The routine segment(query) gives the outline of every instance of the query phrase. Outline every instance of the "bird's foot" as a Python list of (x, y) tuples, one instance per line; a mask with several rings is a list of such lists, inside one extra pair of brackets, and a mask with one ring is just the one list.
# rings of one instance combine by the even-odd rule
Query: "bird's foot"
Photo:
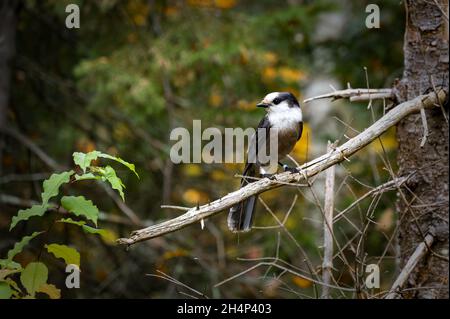
[(267, 178), (271, 180), (275, 179), (275, 174), (261, 174), (262, 179), (263, 178)]
[(283, 168), (285, 172), (288, 171), (292, 173), (297, 173), (300, 171), (295, 167), (289, 167), (289, 166), (285, 164), (284, 163)]

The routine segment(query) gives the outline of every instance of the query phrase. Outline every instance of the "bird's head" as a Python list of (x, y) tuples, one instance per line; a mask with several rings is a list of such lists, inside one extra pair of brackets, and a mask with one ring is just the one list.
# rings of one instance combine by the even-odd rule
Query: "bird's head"
[(299, 103), (293, 94), (288, 92), (273, 92), (266, 95), (261, 102), (257, 104), (257, 107), (261, 107), (266, 108), (268, 112), (283, 112), (288, 111), (292, 108), (300, 108)]

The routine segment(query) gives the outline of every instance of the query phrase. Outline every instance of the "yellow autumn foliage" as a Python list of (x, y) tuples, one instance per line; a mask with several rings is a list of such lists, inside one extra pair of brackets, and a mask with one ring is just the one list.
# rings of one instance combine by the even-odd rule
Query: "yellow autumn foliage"
[(188, 251), (184, 249), (179, 248), (174, 250), (168, 251), (167, 251), (163, 254), (162, 258), (165, 260), (171, 259), (173, 258), (180, 257), (188, 255)]
[(268, 59), (272, 59), (275, 60), (262, 70), (262, 77), (263, 81), (268, 82), (272, 82), (277, 78), (281, 80), (286, 83), (296, 83), (305, 78), (305, 73), (301, 70), (288, 67), (284, 67), (276, 68), (272, 66), (275, 62), (276, 57), (269, 58), (272, 55), (268, 55)]
[(278, 73), (282, 80), (289, 83), (290, 82), (297, 82), (304, 78), (304, 72), (303, 72), (300, 70), (287, 67), (281, 67), (278, 71)]
[(209, 198), (207, 194), (201, 191), (192, 188), (188, 188), (183, 194), (182, 197), (184, 201), (192, 205), (200, 204), (203, 203), (208, 202)]
[(175, 16), (177, 15), (179, 11), (177, 7), (173, 6), (168, 6), (164, 8), (164, 11), (165, 15), (170, 17), (171, 16)]
[[(378, 139), (376, 139), (369, 145), (369, 149), (372, 151), (379, 153), (383, 153), (383, 149), (386, 151), (388, 151), (397, 149), (398, 143), (397, 145), (397, 140), (395, 134), (395, 129), (393, 128), (391, 129), (390, 129)], [(380, 142), (381, 139), (381, 144)]]
[(292, 280), (295, 285), (301, 288), (309, 288), (312, 284), (313, 283), (309, 280), (298, 276), (294, 276)]
[(222, 95), (216, 92), (212, 92), (209, 97), (209, 104), (214, 107), (217, 107), (221, 105), (223, 100), (223, 99)]
[(187, 164), (183, 166), (183, 174), (189, 177), (196, 177), (201, 175), (202, 173), (201, 166), (198, 164)]
[(204, 7), (216, 7), (220, 9), (228, 9), (232, 8), (237, 5), (237, 1), (235, 0), (188, 0), (187, 2), (189, 6)]
[(263, 69), (262, 73), (262, 77), (263, 81), (268, 82), (272, 82), (277, 76), (277, 72), (275, 68), (273, 67), (267, 67)]
[(250, 101), (243, 99), (245, 100), (239, 100), (237, 103), (237, 108), (247, 111), (252, 110), (256, 108), (256, 104), (259, 102), (255, 100), (251, 101)]
[(235, 0), (215, 0), (214, 2), (215, 6), (221, 9), (229, 9), (234, 7), (235, 5), (236, 7), (237, 1)]
[(211, 178), (216, 181), (221, 181), (228, 178), (229, 176), (225, 174), (222, 170), (215, 170), (211, 172)]
[(90, 152), (96, 149), (96, 144), (92, 141), (88, 139), (84, 138), (82, 138), (76, 141), (76, 150), (79, 151), (86, 153)]
[(133, 21), (137, 26), (141, 26), (146, 25), (149, 12), (149, 6), (146, 2), (136, 1), (131, 1), (127, 3), (127, 10), (130, 14), (131, 17)]
[(300, 139), (296, 144), (291, 154), (292, 154), (294, 158), (301, 162), (298, 164), (302, 164), (309, 156), (307, 153), (311, 147), (311, 130), (308, 124), (304, 123), (303, 125), (303, 129), (302, 136)]
[(278, 61), (278, 57), (275, 52), (268, 51), (263, 54), (263, 58), (265, 62), (269, 65), (273, 65), (277, 63)]

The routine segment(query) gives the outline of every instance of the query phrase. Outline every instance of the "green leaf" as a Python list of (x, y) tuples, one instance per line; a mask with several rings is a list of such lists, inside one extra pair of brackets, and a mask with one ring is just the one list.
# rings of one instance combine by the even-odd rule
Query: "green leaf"
[(74, 163), (80, 167), (83, 171), (84, 173), (86, 172), (86, 168), (89, 167), (92, 160), (96, 160), (101, 152), (97, 151), (93, 151), (88, 153), (75, 152), (73, 153), (73, 157)]
[(9, 284), (5, 283), (7, 282), (0, 281), (0, 299), (10, 299), (11, 295), (12, 297), (13, 292), (9, 285)]
[(61, 198), (61, 203), (64, 208), (68, 211), (78, 216), (84, 216), (88, 219), (94, 222), (96, 226), (99, 213), (98, 209), (91, 200), (87, 200), (82, 196), (74, 197), (76, 196), (65, 196)]
[(115, 157), (108, 154), (103, 153), (99, 151), (92, 151), (88, 153), (75, 152), (73, 153), (73, 157), (74, 163), (80, 167), (83, 171), (84, 173), (86, 172), (86, 168), (89, 167), (91, 162), (99, 157), (108, 159), (113, 160), (120, 163), (125, 166), (133, 172), (139, 179), (139, 176), (136, 171), (135, 169), (135, 165), (124, 160), (118, 157)]
[(77, 225), (81, 227), (82, 226), (86, 224), (86, 222), (84, 221), (76, 221), (70, 218), (63, 218), (57, 221), (58, 222), (59, 222), (71, 224)]
[(131, 163), (127, 162), (120, 158), (109, 155), (107, 154), (101, 153), (97, 155), (100, 157), (110, 159), (120, 163), (125, 166), (133, 172), (139, 179), (139, 176), (136, 171), (135, 169), (135, 165)]
[(49, 253), (51, 253), (57, 258), (63, 258), (67, 265), (74, 264), (80, 267), (80, 255), (76, 249), (69, 247), (65, 245), (55, 244), (51, 244), (49, 245), (45, 245), (45, 247)]
[(82, 225), (83, 230), (87, 233), (94, 234), (98, 234), (102, 236), (107, 234), (105, 233), (108, 232), (104, 229), (95, 228), (87, 225)]
[(22, 210), (19, 210), (17, 216), (13, 216), (11, 221), (10, 230), (10, 231), (16, 226), (19, 221), (27, 220), (31, 217), (36, 216), (43, 216), (44, 214), (47, 210), (49, 206), (50, 205), (47, 204), (43, 205), (34, 205), (30, 208)]
[(75, 221), (70, 218), (65, 218), (67, 219), (62, 219), (57, 222), (69, 223), (67, 224), (73, 224), (82, 227), (83, 230), (87, 233), (95, 234), (99, 234), (101, 235), (106, 230), (96, 228), (86, 225), (85, 226), (86, 222), (84, 221)]
[(20, 272), (20, 270), (12, 269), (0, 269), (0, 281), (2, 281), (8, 276), (15, 273)]
[(34, 238), (44, 232), (34, 232), (34, 233), (28, 236), (24, 236), (20, 241), (16, 243), (12, 249), (8, 251), (7, 256), (8, 257), (7, 260), (12, 261), (15, 256), (22, 251), (24, 246), (25, 246)]
[(50, 298), (51, 299), (60, 299), (61, 297), (61, 290), (56, 287), (55, 285), (46, 283), (41, 286), (37, 292), (39, 292), (47, 294)]
[(75, 180), (79, 181), (86, 180), (100, 179), (100, 177), (93, 175), (95, 174), (89, 173), (85, 173), (87, 174), (79, 175), (75, 175)]
[(103, 177), (110, 183), (112, 188), (118, 191), (123, 201), (125, 201), (124, 196), (123, 188), (125, 188), (125, 187), (120, 178), (118, 178), (115, 171), (112, 167), (108, 166), (106, 166), (103, 172)]
[(16, 282), (10, 278), (6, 278), (4, 281), (12, 288), (13, 288), (13, 295), (17, 297), (18, 297), (19, 293), (22, 293), (22, 290), (21, 290)]
[(22, 272), (20, 278), (22, 284), (26, 289), (31, 296), (34, 296), (36, 291), (44, 284), (47, 282), (48, 276), (48, 269), (46, 265), (41, 262), (30, 262), (25, 268)]
[(46, 205), (51, 198), (57, 195), (58, 195), (60, 186), (65, 183), (68, 183), (70, 180), (70, 176), (75, 172), (72, 170), (70, 171), (64, 172), (57, 174), (52, 174), (49, 179), (45, 180), (43, 184), (44, 192), (42, 193), (42, 197), (43, 205)]
[(20, 264), (13, 261), (11, 261), (7, 259), (0, 259), (0, 266), (1, 268), (14, 269), (20, 270), (21, 269), (21, 265)]

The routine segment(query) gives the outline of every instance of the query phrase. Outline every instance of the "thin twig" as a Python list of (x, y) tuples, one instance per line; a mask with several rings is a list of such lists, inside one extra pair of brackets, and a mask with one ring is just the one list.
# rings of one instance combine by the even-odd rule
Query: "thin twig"
[(425, 111), (424, 109), (420, 109), (421, 121), (422, 121), (423, 129), (423, 136), (420, 145), (420, 147), (423, 147), (425, 145), (429, 132), (428, 127), (427, 120), (426, 116)]
[(367, 192), (356, 200), (351, 203), (350, 205), (334, 217), (334, 222), (338, 221), (342, 216), (352, 209), (358, 204), (365, 199), (370, 196), (382, 193), (387, 191), (394, 190), (398, 187), (402, 185), (410, 178), (411, 174), (406, 177), (402, 177), (391, 180)]
[(161, 205), (160, 207), (163, 209), (173, 209), (187, 211), (191, 208), (187, 207), (171, 205)]
[(390, 291), (385, 298), (388, 299), (396, 299), (399, 295), (398, 290), (402, 288), (411, 273), (416, 266), (419, 261), (424, 257), (427, 252), (429, 247), (433, 244), (434, 238), (432, 234), (427, 234), (423, 242), (419, 244), (414, 252), (409, 259), (401, 272), (395, 281)]
[(159, 278), (164, 279), (175, 284), (183, 287), (201, 296), (206, 299), (209, 299), (209, 297), (203, 293), (202, 293), (195, 289), (181, 282), (175, 278), (170, 276), (163, 272), (159, 270), (156, 270), (157, 272), (161, 274), (162, 275), (152, 274), (146, 274), (146, 276)]
[[(278, 268), (286, 272), (294, 275), (317, 284), (320, 285), (324, 285), (326, 284), (320, 281), (316, 280), (315, 280), (288, 268), (278, 264), (275, 262), (261, 262), (245, 270), (214, 285), (214, 287), (218, 287), (224, 284), (245, 274), (259, 267), (264, 266), (272, 266), (276, 268)], [(329, 284), (328, 287), (338, 289), (345, 291), (349, 291), (353, 292), (355, 290), (352, 288), (342, 287)]]

